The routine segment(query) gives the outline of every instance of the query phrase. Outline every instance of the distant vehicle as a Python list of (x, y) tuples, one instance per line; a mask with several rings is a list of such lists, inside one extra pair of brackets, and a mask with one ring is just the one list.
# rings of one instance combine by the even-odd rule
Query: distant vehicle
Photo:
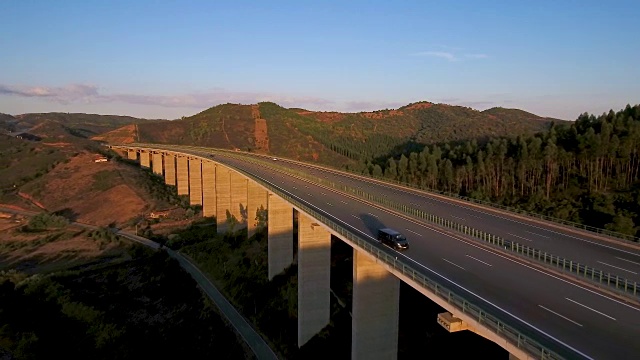
[(273, 161), (277, 161), (277, 158), (273, 157), (275, 158), (272, 158)]
[(388, 228), (378, 229), (378, 240), (382, 243), (388, 246), (397, 250), (403, 250), (408, 249), (409, 245), (407, 240), (405, 236), (399, 232), (395, 230)]

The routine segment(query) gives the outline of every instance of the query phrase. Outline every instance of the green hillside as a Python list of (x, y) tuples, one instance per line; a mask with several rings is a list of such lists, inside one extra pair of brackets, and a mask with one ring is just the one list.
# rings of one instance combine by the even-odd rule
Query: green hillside
[(46, 121), (53, 122), (59, 124), (64, 128), (78, 136), (86, 138), (116, 129), (125, 125), (147, 122), (148, 120), (126, 116), (89, 114), (79, 113), (29, 113), (27, 114), (18, 115), (14, 117), (20, 121), (15, 126), (20, 129), (28, 129), (36, 126)]
[[(518, 110), (496, 108), (483, 112), (465, 107), (421, 102), (407, 105), (396, 110), (385, 110), (355, 113), (315, 112), (302, 109), (286, 109), (269, 101), (254, 105), (225, 104), (213, 107), (193, 116), (174, 121), (149, 121), (138, 124), (139, 141), (207, 146), (248, 151), (260, 151), (275, 155), (326, 163), (346, 165), (352, 162), (366, 162), (411, 150), (420, 150), (426, 145), (437, 143), (475, 140), (482, 141), (494, 137), (533, 134), (548, 129), (554, 119), (543, 118)], [(269, 144), (267, 150), (258, 146), (260, 142), (257, 119), (265, 121)]]

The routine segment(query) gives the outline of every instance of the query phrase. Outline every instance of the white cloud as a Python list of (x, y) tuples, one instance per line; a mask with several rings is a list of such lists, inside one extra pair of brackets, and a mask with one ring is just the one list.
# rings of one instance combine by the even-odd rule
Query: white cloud
[(0, 95), (34, 98), (40, 98), (61, 104), (78, 103), (88, 103), (95, 104), (99, 103), (118, 102), (130, 104), (201, 109), (224, 103), (234, 103), (251, 104), (263, 101), (272, 101), (287, 107), (300, 106), (312, 106), (316, 107), (335, 103), (330, 100), (322, 98), (303, 96), (292, 96), (280, 94), (255, 92), (232, 92), (219, 89), (206, 92), (170, 95), (147, 95), (120, 93), (110, 94), (102, 94), (97, 86), (82, 84), (73, 84), (61, 87), (29, 86), (21, 86), (0, 84)]

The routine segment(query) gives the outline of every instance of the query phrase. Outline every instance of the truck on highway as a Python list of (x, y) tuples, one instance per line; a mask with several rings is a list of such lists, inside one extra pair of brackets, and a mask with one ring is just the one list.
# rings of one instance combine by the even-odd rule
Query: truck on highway
[(388, 228), (378, 229), (378, 240), (382, 243), (394, 249), (399, 250), (403, 250), (408, 249), (409, 245), (407, 240), (405, 236), (399, 232), (395, 230)]

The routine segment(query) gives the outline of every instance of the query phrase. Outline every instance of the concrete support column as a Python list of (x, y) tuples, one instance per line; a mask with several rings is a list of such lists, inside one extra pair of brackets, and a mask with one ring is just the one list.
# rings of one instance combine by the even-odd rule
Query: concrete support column
[(227, 211), (230, 211), (230, 173), (229, 169), (220, 165), (216, 165), (216, 179), (215, 183), (216, 201), (216, 211), (217, 233), (222, 234), (226, 233), (228, 229), (227, 218)]
[(189, 183), (188, 162), (188, 158), (180, 156), (177, 159), (177, 191), (178, 195), (189, 195)]
[(154, 173), (161, 176), (163, 175), (163, 157), (162, 153), (153, 153), (152, 156), (152, 167), (153, 173)]
[(202, 161), (202, 184), (203, 216), (207, 217), (216, 216), (216, 182), (215, 163), (211, 161)]
[(248, 192), (247, 206), (248, 222), (248, 239), (255, 234), (257, 227), (257, 222), (256, 217), (258, 209), (261, 207), (266, 210), (268, 209), (267, 202), (267, 190), (254, 181), (250, 180), (249, 179), (247, 192)]
[(235, 230), (246, 228), (248, 215), (247, 212), (247, 199), (248, 193), (247, 186), (248, 179), (239, 173), (232, 171), (230, 173), (230, 197), (231, 213), (238, 221), (238, 225)]
[(354, 249), (353, 272), (352, 339), (352, 359), (397, 359), (398, 330), (399, 326), (399, 300), (400, 280), (365, 254)]
[(168, 185), (176, 185), (176, 170), (175, 155), (171, 154), (164, 154), (164, 167), (165, 183)]
[(299, 214), (298, 223), (298, 238), (299, 243), (298, 250), (298, 348), (303, 345), (324, 328), (330, 322), (330, 286), (331, 234), (317, 223), (317, 221), (303, 214)]
[(283, 199), (274, 194), (268, 194), (268, 279), (270, 280), (276, 275), (292, 264), (293, 258), (293, 207)]
[(519, 358), (514, 355), (510, 353), (509, 354), (509, 360), (519, 360)]
[(201, 159), (189, 159), (189, 189), (190, 205), (202, 205), (202, 186)]
[(137, 160), (138, 158), (137, 151), (135, 150), (129, 150), (127, 151), (128, 159), (133, 160)]
[(142, 167), (150, 168), (150, 153), (142, 151), (140, 153), (140, 163)]

